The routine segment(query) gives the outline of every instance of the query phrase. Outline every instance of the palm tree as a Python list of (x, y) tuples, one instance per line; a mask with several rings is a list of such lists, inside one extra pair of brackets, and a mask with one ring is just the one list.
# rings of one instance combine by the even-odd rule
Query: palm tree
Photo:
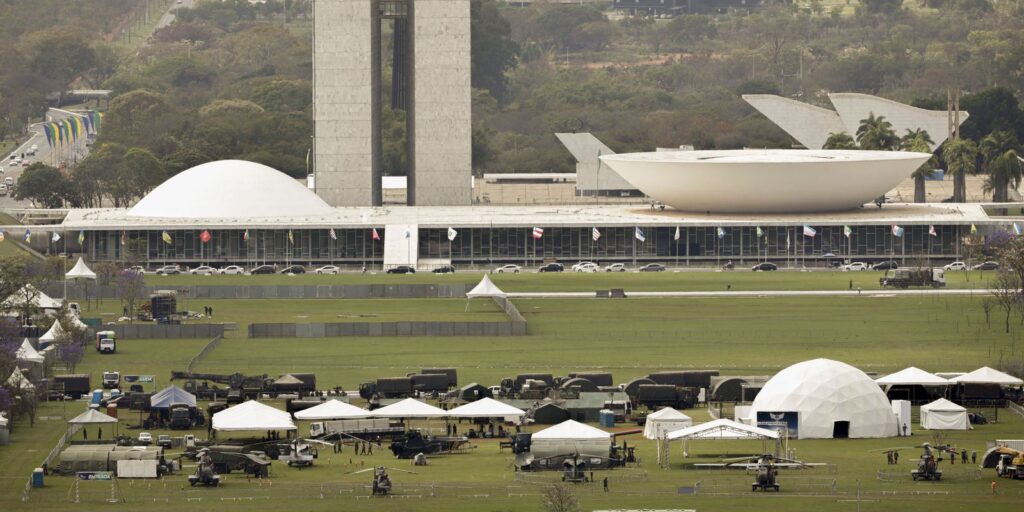
[[(911, 130), (907, 128), (907, 133), (900, 139), (900, 150), (925, 153), (931, 153), (933, 141), (927, 131), (922, 129)], [(930, 159), (920, 166), (912, 175), (915, 184), (914, 199), (914, 203), (921, 203), (926, 202), (926, 194), (925, 179), (931, 177), (937, 164), (937, 158), (933, 155)]]
[(984, 191), (993, 193), (993, 202), (1005, 202), (1009, 201), (1008, 190), (1011, 185), (1015, 190), (1024, 178), (1024, 163), (1019, 159), (1016, 150), (1011, 149), (991, 160), (988, 166), (988, 176), (984, 185)]
[(832, 150), (842, 150), (857, 149), (856, 143), (852, 137), (845, 132), (830, 133), (822, 148)]
[(942, 153), (943, 159), (946, 163), (949, 173), (955, 177), (954, 183), (953, 202), (966, 202), (965, 191), (966, 175), (975, 173), (977, 169), (977, 162), (978, 148), (976, 143), (969, 139), (955, 139), (945, 143)]
[(1007, 187), (1012, 184), (1016, 188), (1019, 184), (1019, 177), (1016, 182), (1012, 179), (1015, 174), (1014, 169), (1019, 173), (1017, 158), (1006, 158), (997, 166), (996, 162), (1012, 151), (1015, 156), (1019, 148), (1018, 140), (1012, 132), (1004, 131), (994, 131), (982, 139), (979, 148), (982, 158), (985, 171), (988, 175), (984, 187), (984, 192), (993, 192), (993, 202), (1007, 202), (1009, 197)]
[(1018, 150), (1020, 145), (1016, 137), (1012, 132), (1006, 131), (994, 131), (982, 139), (980, 143), (979, 149), (982, 155), (986, 168), (990, 162), (1003, 155), (1010, 150)]
[(886, 121), (884, 116), (876, 116), (872, 113), (869, 113), (869, 117), (860, 121), (860, 125), (856, 134), (856, 139), (861, 149), (868, 150), (894, 150), (898, 148), (899, 144), (899, 139), (894, 131), (890, 122)]

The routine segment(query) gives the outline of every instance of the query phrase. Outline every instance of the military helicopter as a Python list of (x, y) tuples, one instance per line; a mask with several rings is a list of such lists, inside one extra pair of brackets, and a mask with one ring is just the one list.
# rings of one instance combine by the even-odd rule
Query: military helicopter
[(196, 472), (187, 478), (191, 486), (198, 484), (205, 486), (211, 486), (215, 487), (219, 486), (221, 476), (215, 473), (213, 461), (209, 454), (207, 449), (203, 448), (199, 453), (198, 462)]
[(755, 471), (755, 480), (752, 484), (752, 491), (759, 491), (765, 492), (772, 490), (779, 492), (780, 488), (778, 481), (778, 470), (782, 468), (807, 468), (811, 466), (799, 460), (777, 457), (769, 453), (734, 459), (723, 465), (727, 468), (742, 468)]
[(279, 445), (280, 451), (277, 459), (281, 461), (286, 461), (288, 466), (303, 467), (312, 466), (314, 459), (318, 458), (318, 451), (310, 444), (317, 443), (328, 446), (333, 444), (317, 440), (300, 439), (296, 438), (283, 446)]
[(424, 436), (420, 431), (409, 431), (404, 439), (393, 441), (389, 448), (397, 459), (410, 459), (421, 453), (426, 454), (449, 453), (464, 448), (469, 442), (468, 438), (463, 436), (446, 437), (432, 436)]
[[(920, 446), (923, 450), (918, 463), (917, 469), (912, 471), (912, 477), (915, 481), (919, 479), (940, 481), (942, 476), (942, 471), (938, 469), (938, 462), (942, 459), (934, 454), (930, 443), (924, 443)], [(936, 449), (941, 454), (942, 451), (950, 452), (951, 448), (947, 446), (943, 446)]]
[(372, 483), (372, 495), (377, 496), (386, 496), (392, 491), (392, 482), (387, 470), (400, 471), (415, 474), (415, 472), (394, 468), (388, 468), (383, 466), (379, 466), (351, 472), (346, 474), (358, 474), (370, 471), (374, 471), (374, 477)]

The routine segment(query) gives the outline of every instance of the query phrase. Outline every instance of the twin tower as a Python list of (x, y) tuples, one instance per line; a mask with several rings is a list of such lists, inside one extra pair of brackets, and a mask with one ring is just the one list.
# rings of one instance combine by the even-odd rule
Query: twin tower
[(392, 107), (407, 112), (407, 201), (409, 205), (432, 206), (469, 205), (471, 201), (471, 123), (470, 0), (314, 0), (314, 116), (315, 124), (314, 159), (316, 193), (332, 206), (379, 206), (382, 202), (383, 149), (381, 127), (382, 101), (382, 24), (389, 23), (393, 33), (391, 96)]

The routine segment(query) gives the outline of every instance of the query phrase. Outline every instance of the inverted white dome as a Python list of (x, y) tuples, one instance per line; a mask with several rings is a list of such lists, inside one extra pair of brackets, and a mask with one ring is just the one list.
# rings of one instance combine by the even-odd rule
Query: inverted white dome
[(832, 438), (836, 422), (849, 421), (849, 438), (891, 437), (898, 434), (897, 421), (888, 400), (878, 384), (860, 370), (847, 364), (827, 359), (816, 359), (795, 364), (781, 371), (769, 380), (758, 394), (751, 407), (751, 415), (756, 418), (758, 412), (798, 412), (798, 438)]
[(238, 160), (222, 160), (202, 164), (184, 171), (166, 181), (148, 194), (129, 210), (129, 216), (161, 218), (220, 219), (294, 217), (329, 215), (334, 210), (314, 193), (290, 177), (270, 167), (253, 162)]

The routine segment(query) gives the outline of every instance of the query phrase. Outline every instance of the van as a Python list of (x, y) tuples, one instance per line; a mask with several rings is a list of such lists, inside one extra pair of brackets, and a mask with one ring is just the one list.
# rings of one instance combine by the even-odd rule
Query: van
[(15, 182), (13, 177), (6, 177), (4, 180), (4, 184), (9, 187), (13, 186)]

